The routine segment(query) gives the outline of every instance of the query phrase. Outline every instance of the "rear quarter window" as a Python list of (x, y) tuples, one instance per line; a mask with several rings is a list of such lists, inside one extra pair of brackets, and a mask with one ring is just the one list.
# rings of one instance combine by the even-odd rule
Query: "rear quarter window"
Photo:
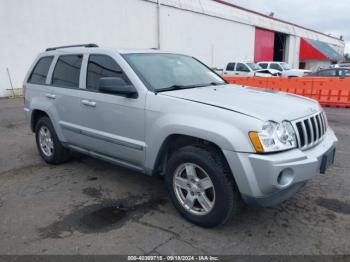
[(48, 72), (53, 59), (53, 56), (47, 56), (39, 59), (30, 75), (29, 80), (28, 78), (28, 83), (37, 84), (45, 84)]

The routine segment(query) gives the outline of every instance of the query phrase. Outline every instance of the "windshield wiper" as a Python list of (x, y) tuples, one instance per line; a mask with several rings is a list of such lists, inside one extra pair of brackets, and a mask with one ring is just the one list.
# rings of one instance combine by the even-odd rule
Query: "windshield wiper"
[(176, 90), (187, 89), (201, 87), (206, 86), (202, 84), (198, 84), (196, 85), (173, 85), (166, 88), (163, 88), (155, 91), (156, 93), (168, 91), (172, 91)]
[(208, 84), (205, 86), (214, 85), (214, 86), (221, 85), (225, 85), (229, 83), (223, 82), (212, 82)]
[(195, 88), (200, 87), (204, 87), (212, 85), (224, 85), (228, 83), (222, 82), (224, 83), (212, 82), (210, 83), (201, 84), (191, 85), (173, 85), (166, 88), (163, 88), (155, 91), (155, 93), (170, 91), (185, 89)]

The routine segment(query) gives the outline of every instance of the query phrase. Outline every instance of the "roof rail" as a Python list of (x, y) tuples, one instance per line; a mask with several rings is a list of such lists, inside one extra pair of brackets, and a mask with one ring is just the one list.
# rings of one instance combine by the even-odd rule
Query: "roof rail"
[(65, 46), (51, 47), (46, 49), (45, 51), (52, 51), (58, 49), (68, 48), (77, 47), (84, 47), (88, 48), (97, 47), (99, 46), (93, 43), (88, 43), (90, 44), (86, 44), (72, 45)]

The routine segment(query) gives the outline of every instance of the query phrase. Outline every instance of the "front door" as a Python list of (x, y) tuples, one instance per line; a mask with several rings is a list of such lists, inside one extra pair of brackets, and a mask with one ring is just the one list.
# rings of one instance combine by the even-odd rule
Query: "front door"
[(144, 116), (145, 96), (142, 94), (132, 98), (121, 95), (100, 93), (98, 90), (98, 82), (101, 77), (122, 77), (126, 82), (130, 83), (130, 81), (114, 58), (106, 55), (96, 54), (92, 54), (88, 57), (86, 69), (86, 90), (82, 91), (80, 104), (81, 106), (82, 131), (85, 147), (89, 150), (106, 157), (110, 157), (118, 161), (136, 166), (141, 166), (144, 160), (145, 142), (144, 144), (145, 132)]
[(243, 76), (250, 76), (252, 74), (250, 68), (249, 70), (248, 66), (242, 63), (237, 63), (236, 68), (236, 75)]

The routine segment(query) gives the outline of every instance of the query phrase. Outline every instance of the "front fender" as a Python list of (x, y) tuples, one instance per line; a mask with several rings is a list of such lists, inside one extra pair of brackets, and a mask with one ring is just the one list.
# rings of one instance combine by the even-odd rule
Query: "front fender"
[(248, 137), (248, 131), (244, 130), (245, 123), (235, 125), (229, 122), (226, 122), (202, 116), (203, 117), (198, 116), (177, 114), (166, 114), (155, 121), (151, 126), (146, 129), (146, 141), (147, 145), (146, 150), (146, 155), (145, 166), (147, 170), (152, 170), (155, 164), (159, 152), (164, 142), (170, 135), (184, 135), (202, 139), (213, 143), (223, 150), (242, 152), (254, 152), (253, 146), (252, 146)]

